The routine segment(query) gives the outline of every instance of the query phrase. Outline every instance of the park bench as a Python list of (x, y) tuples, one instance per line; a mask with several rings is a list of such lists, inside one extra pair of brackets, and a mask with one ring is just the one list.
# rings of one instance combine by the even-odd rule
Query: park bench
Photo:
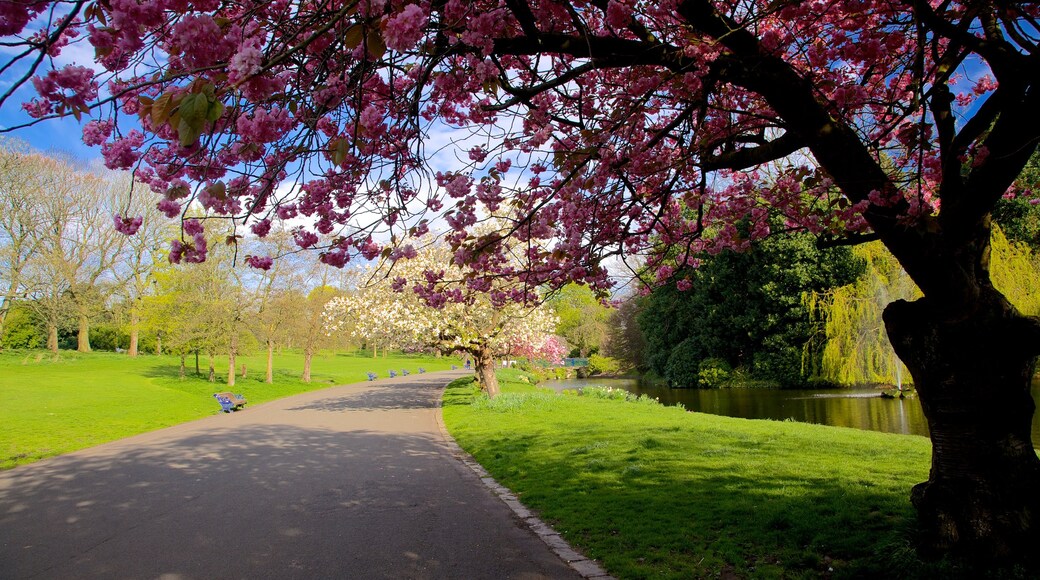
[(227, 413), (241, 409), (247, 402), (241, 394), (236, 394), (229, 392), (222, 392), (213, 395), (217, 400), (221, 406), (223, 411)]

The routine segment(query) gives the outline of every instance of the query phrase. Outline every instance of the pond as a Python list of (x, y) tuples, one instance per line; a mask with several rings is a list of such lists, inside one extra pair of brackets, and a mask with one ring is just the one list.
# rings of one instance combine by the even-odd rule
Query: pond
[[(564, 381), (547, 381), (539, 384), (558, 391), (596, 385), (622, 388), (631, 392), (657, 398), (666, 406), (681, 403), (690, 411), (753, 419), (788, 420), (893, 433), (927, 436), (928, 430), (919, 399), (882, 399), (877, 389), (837, 389), (833, 390), (736, 388), (726, 389), (673, 389), (663, 386), (650, 386), (641, 384), (636, 379), (573, 379)], [(1040, 414), (1034, 416), (1032, 435), (1034, 444), (1040, 443)], [(1034, 380), (1032, 390), (1034, 400), (1040, 401), (1040, 381)]]

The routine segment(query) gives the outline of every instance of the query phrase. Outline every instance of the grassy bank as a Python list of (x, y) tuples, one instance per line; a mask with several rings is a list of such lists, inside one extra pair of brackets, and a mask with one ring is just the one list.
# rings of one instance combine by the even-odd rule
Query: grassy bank
[[(0, 465), (2, 469), (218, 413), (220, 409), (211, 393), (226, 390), (226, 361), (217, 360), (217, 383), (207, 381), (208, 366), (204, 358), (201, 363), (203, 376), (194, 375), (194, 359), (189, 360), (188, 374), (183, 380), (178, 377), (178, 357), (143, 355), (132, 359), (123, 354), (62, 352), (56, 356), (45, 351), (7, 351), (0, 354)], [(389, 369), (417, 372), (420, 365), (431, 371), (447, 369), (458, 360), (425, 356), (397, 355), (376, 359), (362, 353), (330, 354), (315, 357), (312, 364), (312, 383), (299, 381), (304, 358), (296, 352), (276, 355), (274, 384), (263, 383), (266, 359), (264, 354), (238, 358), (239, 367), (245, 363), (248, 377), (237, 379), (234, 392), (244, 394), (252, 405), (333, 385), (364, 381), (369, 370), (385, 378)]]
[(454, 382), (445, 393), (444, 419), (451, 433), (467, 451), (569, 540), (619, 578), (695, 578), (724, 577), (787, 578), (848, 577), (927, 577), (947, 571), (919, 562), (910, 547), (914, 517), (908, 498), (911, 486), (927, 478), (930, 448), (928, 439), (787, 422), (753, 421), (693, 413), (647, 401), (621, 401), (622, 393), (577, 396), (545, 393), (517, 380), (521, 374), (502, 375), (504, 394), (491, 402), (478, 394), (469, 378)]

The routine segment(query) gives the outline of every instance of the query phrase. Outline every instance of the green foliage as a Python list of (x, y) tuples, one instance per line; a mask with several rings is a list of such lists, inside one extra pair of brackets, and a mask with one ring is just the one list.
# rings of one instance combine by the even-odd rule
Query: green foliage
[(693, 285), (690, 290), (681, 293), (674, 284), (655, 290), (647, 299), (637, 319), (646, 341), (644, 356), (649, 369), (669, 379), (674, 385), (693, 386), (698, 382), (700, 361), (711, 358), (723, 359), (732, 368), (743, 368), (754, 378), (785, 386), (801, 385), (810, 375), (802, 365), (803, 353), (816, 353), (820, 336), (819, 323), (813, 321), (801, 297), (804, 292), (818, 291), (852, 282), (863, 267), (847, 248), (817, 249), (814, 238), (807, 235), (776, 236), (763, 240), (744, 253), (726, 252), (705, 259), (698, 269), (684, 273)]
[(706, 354), (699, 343), (694, 338), (687, 338), (671, 349), (663, 374), (672, 387), (698, 387), (700, 362)]
[(1000, 227), (994, 227), (991, 242), (991, 276), (994, 286), (1004, 294), (1024, 315), (1040, 316), (1040, 255), (1026, 243), (1010, 241), (1004, 234)]
[(557, 334), (563, 337), (573, 349), (571, 356), (585, 357), (600, 350), (606, 339), (609, 329), (608, 322), (611, 312), (587, 286), (572, 283), (566, 286), (550, 299), (549, 304), (558, 318)]
[(698, 386), (704, 388), (717, 388), (723, 386), (729, 379), (732, 372), (732, 369), (724, 359), (712, 358), (701, 361), (698, 368), (697, 381)]
[[(450, 384), (444, 395), (444, 421), (454, 438), (502, 484), (511, 489), (587, 556), (597, 559), (617, 578), (713, 578), (722, 570), (728, 576), (754, 578), (948, 577), (948, 565), (921, 562), (911, 550), (915, 515), (907, 499), (911, 486), (927, 477), (930, 451), (927, 439), (788, 422), (754, 421), (692, 413), (650, 402), (632, 405), (629, 393), (586, 388), (581, 395), (534, 398), (507, 411), (475, 405), (473, 388), (467, 378)], [(504, 393), (534, 393), (533, 387), (502, 381)]]
[(90, 340), (93, 350), (115, 351), (118, 349), (126, 350), (129, 346), (129, 336), (125, 330), (118, 325), (109, 323), (94, 324), (90, 329)]
[[(852, 284), (824, 292), (805, 294), (805, 304), (823, 324), (826, 341), (818, 361), (813, 374), (824, 380), (843, 385), (908, 383), (910, 379), (908, 371), (896, 356), (888, 339), (882, 318), (883, 309), (892, 301), (900, 299), (912, 300), (921, 296), (920, 291), (891, 254), (879, 241), (856, 247), (854, 252), (866, 265), (864, 273)], [(995, 286), (1017, 307), (1025, 314), (1040, 315), (1040, 294), (1036, 290), (1036, 282), (1040, 277), (1040, 260), (1026, 243), (1009, 241), (999, 226), (994, 226), (991, 243), (991, 277)]]
[(590, 375), (597, 375), (606, 374), (610, 375), (617, 374), (621, 371), (621, 366), (619, 361), (610, 357), (603, 356), (596, 354), (591, 354), (588, 359), (588, 364), (587, 368)]
[(0, 346), (4, 349), (28, 349), (42, 347), (46, 338), (41, 330), (41, 322), (36, 314), (29, 306), (15, 302), (4, 321), (3, 335), (0, 339)]

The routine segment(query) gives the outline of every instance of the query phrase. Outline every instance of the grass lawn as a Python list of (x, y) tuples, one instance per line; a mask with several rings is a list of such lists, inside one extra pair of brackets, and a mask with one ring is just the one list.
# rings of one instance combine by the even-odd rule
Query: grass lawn
[(960, 574), (946, 563), (928, 564), (919, 561), (911, 547), (914, 514), (908, 498), (911, 486), (928, 478), (930, 446), (929, 439), (789, 422), (747, 420), (694, 413), (648, 401), (624, 401), (611, 398), (625, 395), (556, 395), (517, 381), (522, 374), (509, 371), (500, 375), (504, 394), (492, 401), (478, 394), (470, 377), (453, 382), (444, 395), (444, 419), (451, 433), (480, 463), (569, 540), (619, 578), (680, 578), (747, 577), (757, 578), (944, 577)]
[[(142, 355), (132, 359), (123, 354), (62, 351), (56, 356), (46, 351), (9, 351), (0, 353), (0, 465), (2, 469), (218, 413), (220, 409), (212, 394), (226, 389), (226, 360), (216, 360), (217, 383), (207, 381), (208, 363), (204, 357), (201, 361), (203, 376), (194, 375), (194, 358), (188, 358), (188, 377), (178, 378), (179, 358), (171, 356)], [(312, 359), (312, 383), (300, 382), (304, 358), (298, 353), (276, 354), (274, 384), (265, 384), (266, 353), (238, 358), (238, 365), (247, 364), (248, 378), (239, 377), (233, 390), (255, 404), (311, 390), (366, 380), (369, 370), (385, 378), (388, 370), (416, 372), (421, 365), (428, 371), (447, 370), (459, 360), (402, 354), (376, 358), (361, 353), (329, 354)]]

